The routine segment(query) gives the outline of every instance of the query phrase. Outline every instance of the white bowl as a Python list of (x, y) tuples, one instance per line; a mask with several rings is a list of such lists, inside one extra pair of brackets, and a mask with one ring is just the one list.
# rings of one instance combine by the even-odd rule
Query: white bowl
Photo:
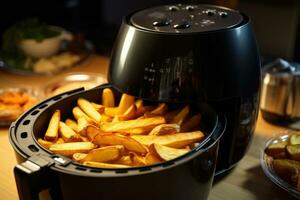
[(62, 33), (58, 35), (57, 36), (48, 38), (41, 41), (38, 41), (34, 39), (25, 39), (19, 42), (19, 47), (25, 54), (25, 55), (36, 58), (47, 57), (51, 56), (55, 54), (59, 51), (61, 46), (61, 42), (64, 40), (70, 40), (72, 39), (72, 35), (64, 30), (64, 29), (57, 27), (51, 26), (54, 30), (58, 30)]

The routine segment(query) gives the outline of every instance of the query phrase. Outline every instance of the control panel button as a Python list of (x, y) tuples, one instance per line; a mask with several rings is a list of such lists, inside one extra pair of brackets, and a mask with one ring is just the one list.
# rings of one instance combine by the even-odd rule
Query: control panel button
[(171, 11), (179, 11), (180, 8), (176, 6), (170, 6), (169, 9)]
[(190, 27), (190, 23), (188, 22), (184, 22), (176, 24), (172, 27), (175, 29), (185, 29)]
[(162, 26), (166, 26), (170, 25), (170, 21), (168, 20), (162, 20), (158, 21), (154, 21), (153, 23), (153, 26), (161, 27)]

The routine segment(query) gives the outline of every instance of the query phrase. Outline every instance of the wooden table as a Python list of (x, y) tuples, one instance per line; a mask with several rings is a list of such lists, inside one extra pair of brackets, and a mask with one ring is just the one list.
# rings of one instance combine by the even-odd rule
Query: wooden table
[[(256, 199), (260, 200), (269, 199), (292, 199), (291, 197), (287, 197), (287, 193), (286, 193), (280, 189), (269, 180), (264, 175), (260, 165), (260, 152), (264, 144), (265, 140), (272, 136), (280, 134), (285, 130), (285, 128), (272, 125), (266, 122), (259, 116), (255, 133), (251, 146), (248, 152), (240, 162), (232, 171), (232, 172), (214, 185), (209, 198), (211, 200), (226, 200), (241, 199), (245, 200)], [(11, 200), (19, 199), (18, 197), (13, 175), (13, 168), (16, 163), (13, 150), (9, 143), (8, 136), (8, 128), (1, 128), (0, 133), (0, 199)], [(4, 87), (23, 86), (38, 88), (42, 86), (54, 77), (48, 76), (27, 77), (1, 72), (0, 73), (0, 88)], [(108, 59), (100, 56), (92, 56), (85, 62), (79, 66), (67, 70), (59, 75), (73, 72), (94, 72), (102, 74), (107, 74)]]

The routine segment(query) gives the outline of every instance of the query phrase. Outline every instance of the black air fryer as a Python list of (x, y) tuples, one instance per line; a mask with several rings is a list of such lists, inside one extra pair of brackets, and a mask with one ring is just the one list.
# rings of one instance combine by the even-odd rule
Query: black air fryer
[[(109, 73), (109, 83), (87, 91), (81, 89), (67, 92), (45, 100), (24, 113), (10, 128), (10, 141), (15, 151), (18, 163), (14, 170), (20, 200), (34, 200), (39, 199), (41, 193), (56, 200), (92, 199), (129, 200), (141, 199), (146, 200), (206, 200), (213, 182), (220, 139), (226, 129), (219, 155), (219, 170), (229, 169), (244, 155), (252, 135), (257, 115), (257, 111), (260, 71), (258, 55), (255, 42), (248, 17), (236, 11), (221, 7), (206, 5), (172, 5), (156, 7), (139, 11), (132, 14), (125, 18), (116, 42), (112, 56)], [(103, 88), (112, 88), (118, 99), (123, 92), (143, 99), (146, 104), (165, 102), (176, 110), (189, 103), (192, 113), (202, 113), (200, 129), (205, 135), (205, 139), (199, 145), (186, 154), (173, 160), (147, 166), (118, 169), (97, 168), (83, 165), (61, 155), (57, 155), (44, 148), (37, 142), (38, 138), (43, 137), (52, 114), (57, 109), (61, 109), (61, 121), (72, 116), (71, 110), (77, 103), (78, 98), (82, 97), (97, 103), (101, 103), (99, 98)]]
[(143, 98), (161, 101), (184, 102), (206, 102), (213, 106), (219, 114), (223, 114), (227, 117), (228, 125), (220, 146), (218, 165), (218, 173), (231, 168), (244, 156), (249, 146), (255, 127), (258, 112), (260, 81), (260, 63), (259, 56), (254, 35), (249, 17), (237, 11), (222, 7), (207, 5), (179, 5), (161, 6), (139, 11), (130, 15), (123, 22), (113, 51), (109, 74), (109, 82), (123, 92)]

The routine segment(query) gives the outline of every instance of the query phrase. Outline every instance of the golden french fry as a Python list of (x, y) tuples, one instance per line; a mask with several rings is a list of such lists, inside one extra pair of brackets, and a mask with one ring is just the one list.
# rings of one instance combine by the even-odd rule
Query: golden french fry
[(145, 126), (147, 127), (143, 127), (130, 129), (123, 130), (122, 132), (127, 133), (130, 135), (144, 135), (149, 133), (153, 128), (153, 126)]
[(42, 145), (44, 147), (48, 149), (49, 149), (50, 146), (54, 144), (55, 143), (44, 140), (40, 138), (38, 139), (38, 143)]
[(152, 106), (144, 106), (144, 103), (142, 99), (138, 99), (138, 101), (137, 99), (135, 103), (136, 109), (136, 116), (138, 117), (143, 115), (147, 112), (152, 110), (156, 107)]
[(59, 125), (59, 131), (61, 136), (65, 142), (72, 142), (81, 141), (81, 139), (79, 135), (72, 129), (63, 122), (60, 122)]
[(81, 141), (85, 142), (89, 142), (90, 141), (87, 137), (79, 135), (79, 136), (81, 139)]
[(148, 146), (154, 143), (176, 148), (183, 148), (186, 146), (195, 142), (199, 142), (204, 139), (204, 134), (200, 131), (193, 131), (195, 132), (178, 133), (170, 135), (135, 135), (129, 136), (144, 145)]
[(182, 132), (185, 132), (192, 131), (196, 129), (199, 129), (199, 127), (201, 119), (201, 114), (197, 114), (193, 116), (189, 119), (183, 122), (180, 128), (181, 133)]
[(64, 141), (61, 137), (57, 139), (55, 143), (56, 144), (61, 144), (66, 142)]
[(180, 149), (168, 147), (163, 145), (157, 144), (153, 143), (155, 144), (151, 144), (159, 157), (164, 160), (166, 161), (174, 159), (189, 152), (189, 150), (187, 149)]
[(113, 118), (105, 114), (102, 114), (101, 117), (101, 122), (111, 122)]
[(162, 124), (160, 125), (159, 125), (153, 128), (151, 132), (150, 131), (149, 135), (164, 135), (178, 133), (180, 128), (181, 127), (177, 124)]
[(65, 124), (75, 131), (76, 132), (78, 132), (78, 128), (77, 124), (74, 120), (70, 119), (66, 119)]
[(164, 115), (167, 111), (168, 108), (166, 103), (160, 103), (155, 109), (150, 112), (151, 114), (158, 115)]
[(109, 88), (105, 88), (102, 92), (102, 104), (106, 107), (114, 107), (115, 105), (115, 101), (113, 91)]
[(273, 156), (283, 153), (287, 152), (286, 151), (286, 147), (288, 143), (289, 142), (286, 141), (282, 142), (270, 144), (266, 149), (265, 152), (267, 155), (274, 157)]
[(123, 114), (130, 106), (134, 104), (135, 98), (136, 97), (123, 93), (118, 107), (119, 113), (119, 114)]
[(128, 168), (132, 166), (117, 164), (102, 163), (100, 162), (86, 161), (84, 162), (83, 163), (83, 164), (88, 166), (102, 168)]
[(181, 125), (182, 123), (188, 115), (189, 113), (189, 106), (186, 106), (173, 118), (172, 123), (175, 123)]
[(134, 104), (130, 106), (124, 113), (124, 114), (117, 116), (119, 121), (131, 120), (132, 119), (135, 117), (136, 109), (135, 105)]
[(73, 108), (72, 111), (73, 114), (75, 119), (78, 121), (79, 118), (82, 117), (86, 118), (87, 121), (92, 121), (92, 119), (83, 112), (80, 108), (76, 106), (76, 107)]
[(69, 142), (71, 143), (53, 144), (49, 149), (49, 150), (55, 153), (60, 154), (66, 156), (71, 156), (75, 153), (86, 153), (93, 149), (97, 147), (98, 146), (90, 142)]
[(87, 155), (87, 153), (75, 153), (72, 155), (72, 159), (78, 162), (81, 162)]
[(133, 129), (138, 128), (147, 127), (151, 126), (152, 127), (165, 123), (165, 119), (162, 117), (158, 116), (156, 117), (143, 119), (139, 119), (124, 121), (114, 122), (102, 124), (100, 125), (100, 129), (101, 129), (106, 132), (121, 132), (125, 130)]
[(104, 132), (100, 129), (97, 127), (93, 125), (89, 125), (85, 128), (85, 132), (87, 137), (90, 141), (93, 141), (96, 135), (101, 134), (106, 134), (106, 132)]
[(118, 107), (105, 107), (104, 113), (108, 116), (114, 117), (115, 116), (119, 115), (119, 111)]
[(95, 121), (98, 122), (102, 121), (101, 120), (101, 115), (93, 106), (89, 101), (83, 98), (79, 98), (77, 102), (77, 103), (82, 110), (91, 118)]
[(145, 154), (147, 153), (147, 151), (146, 147), (145, 147), (137, 141), (129, 137), (123, 135), (111, 133), (107, 133), (105, 134), (97, 134), (94, 139), (93, 142), (98, 145), (122, 145), (127, 149), (138, 153)]
[(129, 155), (124, 155), (126, 156), (123, 156), (119, 159), (113, 162), (115, 164), (128, 165), (132, 165), (132, 161)]
[(60, 119), (60, 110), (56, 110), (52, 116), (49, 123), (47, 130), (45, 134), (44, 139), (48, 141), (52, 141), (52, 142), (57, 140), (58, 136), (58, 132)]
[(100, 113), (104, 113), (105, 107), (104, 105), (97, 104), (93, 102), (91, 102), (92, 106), (96, 109), (96, 111)]
[(135, 166), (142, 166), (146, 165), (145, 159), (144, 157), (132, 152), (129, 153), (131, 154), (129, 154), (132, 161), (132, 165)]
[(288, 145), (287, 144), (286, 149), (291, 158), (294, 160), (300, 161), (300, 144), (296, 144), (298, 145)]
[(293, 145), (300, 144), (300, 132), (298, 133), (294, 133), (290, 136), (289, 141), (290, 144)]
[[(88, 161), (103, 162), (109, 162), (114, 161), (120, 158), (122, 154), (122, 151), (124, 151), (124, 147), (121, 145), (118, 145), (114, 146), (108, 146), (95, 149), (92, 150), (87, 153), (87, 155), (80, 160), (80, 162)], [(76, 157), (80, 157), (76, 155), (76, 152), (73, 156), (73, 158)]]
[(90, 124), (88, 120), (84, 117), (83, 116), (78, 118), (78, 123), (77, 121), (78, 125), (78, 133), (83, 136), (87, 135), (86, 134), (86, 130), (85, 128)]

